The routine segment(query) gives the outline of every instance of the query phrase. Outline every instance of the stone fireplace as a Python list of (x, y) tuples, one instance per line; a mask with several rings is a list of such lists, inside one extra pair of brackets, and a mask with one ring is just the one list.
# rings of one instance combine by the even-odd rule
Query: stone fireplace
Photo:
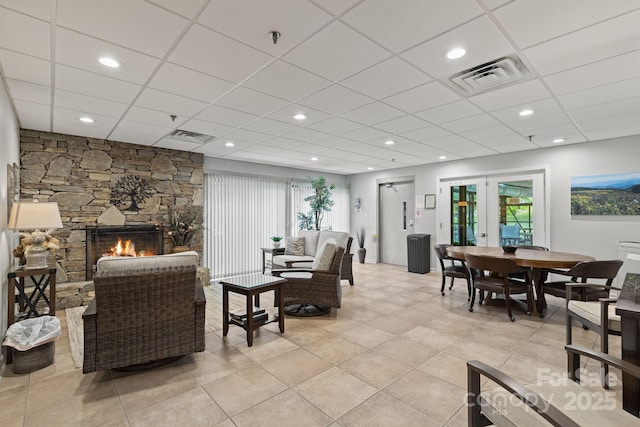
[(103, 256), (125, 256), (130, 257), (160, 255), (164, 253), (163, 230), (163, 225), (144, 224), (140, 225), (112, 226), (86, 226), (86, 280), (92, 280), (94, 274), (96, 270), (96, 263), (99, 258)]

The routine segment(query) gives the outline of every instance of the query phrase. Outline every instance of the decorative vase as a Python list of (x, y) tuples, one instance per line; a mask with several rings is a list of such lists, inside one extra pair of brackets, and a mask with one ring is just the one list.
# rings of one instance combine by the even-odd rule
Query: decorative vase
[(366, 253), (366, 249), (364, 248), (359, 248), (357, 254), (358, 254), (358, 258), (360, 263), (364, 263), (365, 261)]
[(281, 242), (279, 241), (276, 242), (275, 240), (273, 243), (273, 247), (275, 248), (279, 248), (281, 244)]
[(188, 246), (174, 246), (172, 249), (171, 253), (176, 253), (185, 252), (190, 250), (190, 247)]

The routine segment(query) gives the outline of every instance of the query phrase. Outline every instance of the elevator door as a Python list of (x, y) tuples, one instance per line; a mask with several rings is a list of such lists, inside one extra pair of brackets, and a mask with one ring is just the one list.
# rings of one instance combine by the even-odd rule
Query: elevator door
[(379, 211), (380, 215), (379, 222), (380, 226), (379, 243), (380, 262), (391, 264), (407, 266), (407, 235), (414, 233), (414, 217), (415, 207), (414, 184), (412, 180), (402, 182), (379, 184)]

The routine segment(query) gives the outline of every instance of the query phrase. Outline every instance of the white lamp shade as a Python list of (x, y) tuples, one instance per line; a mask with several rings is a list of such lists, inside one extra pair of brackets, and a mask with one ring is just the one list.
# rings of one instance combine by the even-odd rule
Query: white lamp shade
[(9, 221), (8, 228), (12, 230), (25, 230), (63, 228), (57, 202), (17, 202), (12, 205)]

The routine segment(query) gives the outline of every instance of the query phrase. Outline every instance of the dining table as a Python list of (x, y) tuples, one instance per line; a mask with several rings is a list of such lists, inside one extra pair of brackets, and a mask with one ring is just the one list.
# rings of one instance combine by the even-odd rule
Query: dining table
[(533, 307), (533, 315), (543, 316), (546, 309), (546, 302), (544, 296), (543, 288), (546, 275), (542, 273), (546, 269), (557, 269), (562, 270), (571, 268), (580, 262), (587, 261), (592, 261), (596, 258), (586, 255), (573, 253), (553, 251), (519, 248), (513, 253), (507, 253), (501, 247), (479, 246), (449, 246), (446, 253), (453, 258), (463, 261), (466, 254), (504, 258), (513, 260), (517, 266), (524, 268), (530, 268), (532, 272), (533, 285), (535, 289), (536, 301)]

